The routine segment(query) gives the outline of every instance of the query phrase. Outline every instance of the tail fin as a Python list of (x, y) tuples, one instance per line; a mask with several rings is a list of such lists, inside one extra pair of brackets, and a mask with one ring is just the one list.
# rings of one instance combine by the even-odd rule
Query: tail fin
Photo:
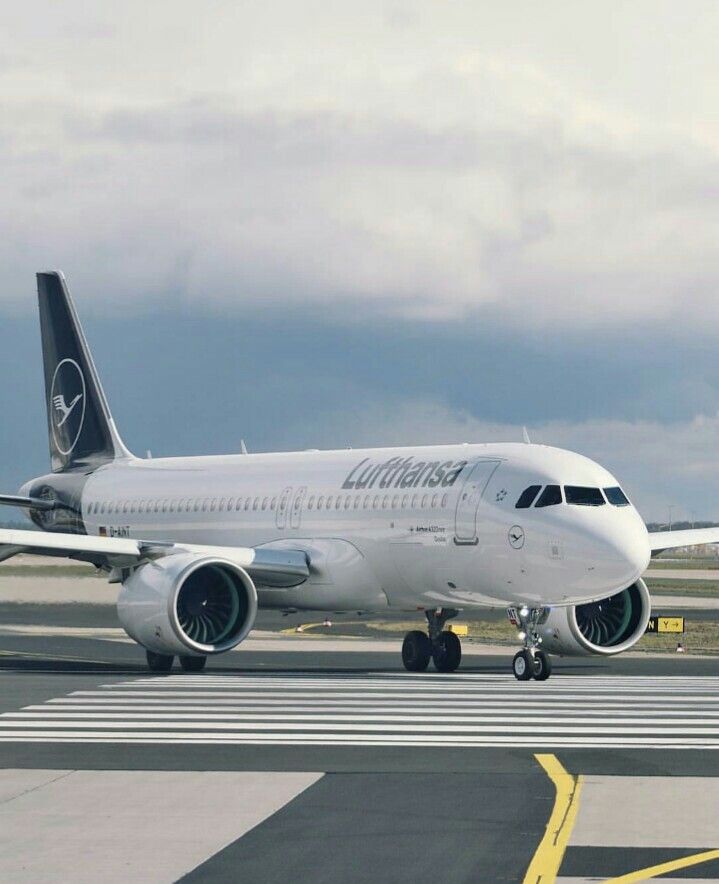
[(131, 456), (118, 435), (85, 338), (61, 271), (37, 273), (39, 306), (47, 403), (48, 425), (52, 469), (56, 472), (93, 467), (117, 459)]

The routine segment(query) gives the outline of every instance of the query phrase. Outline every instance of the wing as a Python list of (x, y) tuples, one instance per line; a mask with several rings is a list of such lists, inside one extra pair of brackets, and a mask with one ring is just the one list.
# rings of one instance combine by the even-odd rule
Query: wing
[(267, 587), (293, 587), (305, 582), (309, 576), (309, 563), (307, 554), (301, 550), (289, 550), (201, 545), (156, 541), (145, 541), (126, 538), (111, 538), (63, 533), (0, 529), (0, 562), (21, 553), (69, 558), (89, 562), (108, 570), (135, 567), (148, 561), (156, 560), (173, 554), (190, 552), (202, 556), (215, 556), (229, 560), (246, 570), (257, 585)]
[(719, 527), (712, 528), (680, 530), (659, 532), (649, 532), (649, 537), (652, 553), (654, 555), (664, 550), (689, 546), (715, 543), (719, 543)]

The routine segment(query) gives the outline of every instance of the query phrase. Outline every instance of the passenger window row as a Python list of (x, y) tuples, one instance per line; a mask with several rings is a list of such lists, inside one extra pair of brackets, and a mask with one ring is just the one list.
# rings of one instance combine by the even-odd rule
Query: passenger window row
[(409, 509), (446, 508), (448, 504), (449, 494), (436, 494), (393, 495), (385, 494), (345, 495), (309, 496), (307, 510), (374, 509)]
[(629, 505), (629, 501), (621, 488), (617, 486), (603, 489), (585, 486), (564, 486), (564, 498), (562, 494), (562, 488), (558, 485), (547, 485), (542, 489), (542, 485), (532, 485), (525, 489), (519, 497), (515, 505), (517, 509), (528, 508), (533, 505), (537, 508), (561, 504), (565, 502), (570, 505), (587, 506), (601, 506), (608, 502), (617, 507)]
[(88, 510), (89, 514), (134, 514), (175, 512), (179, 513), (224, 511), (275, 510), (277, 503), (277, 497), (263, 497), (184, 498), (136, 499), (113, 501), (97, 501), (90, 503)]
[[(131, 499), (112, 501), (96, 501), (89, 504), (88, 515), (175, 513), (258, 511), (276, 510), (278, 497), (252, 497)], [(307, 510), (392, 509), (447, 508), (449, 494), (399, 495), (367, 495), (310, 496), (307, 503)]]

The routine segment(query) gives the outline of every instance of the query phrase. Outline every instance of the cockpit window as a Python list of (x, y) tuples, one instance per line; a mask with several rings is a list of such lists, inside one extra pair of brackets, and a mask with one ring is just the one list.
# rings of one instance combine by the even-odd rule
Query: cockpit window
[(535, 507), (544, 507), (561, 504), (562, 502), (562, 496), (560, 486), (556, 485), (547, 485), (542, 492), (535, 505)]
[(541, 485), (531, 485), (522, 492), (515, 505), (515, 508), (530, 508), (541, 488)]
[(565, 492), (566, 502), (569, 504), (585, 506), (600, 506), (606, 504), (600, 489), (596, 488), (581, 486), (565, 486)]
[(630, 503), (626, 496), (620, 487), (616, 487), (604, 488), (604, 493), (609, 503), (615, 506), (628, 506)]

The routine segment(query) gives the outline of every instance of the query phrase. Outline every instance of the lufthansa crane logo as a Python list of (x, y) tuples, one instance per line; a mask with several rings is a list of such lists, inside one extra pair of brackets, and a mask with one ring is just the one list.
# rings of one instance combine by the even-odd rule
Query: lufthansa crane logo
[(56, 447), (61, 454), (67, 456), (74, 450), (80, 436), (84, 422), (86, 402), (86, 388), (84, 376), (79, 366), (74, 360), (66, 358), (59, 363), (55, 370), (51, 387), (50, 406), (52, 432)]
[(510, 545), (515, 549), (520, 549), (523, 547), (525, 540), (525, 534), (521, 526), (515, 525), (510, 528), (508, 535)]

